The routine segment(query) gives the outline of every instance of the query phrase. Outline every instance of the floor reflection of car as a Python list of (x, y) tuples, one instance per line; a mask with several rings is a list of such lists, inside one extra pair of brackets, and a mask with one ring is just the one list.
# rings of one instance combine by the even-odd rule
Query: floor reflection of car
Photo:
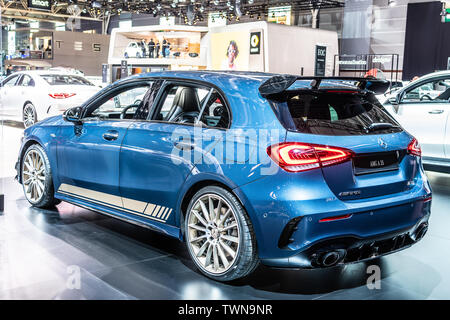
[(139, 58), (143, 55), (141, 46), (136, 42), (130, 42), (127, 46), (124, 53), (124, 57), (127, 58)]
[(450, 71), (443, 71), (429, 74), (409, 83), (407, 86), (399, 90), (384, 102), (384, 106), (403, 127), (417, 138), (421, 145), (423, 154), (423, 161), (424, 167), (432, 170), (450, 172), (450, 124), (449, 120), (450, 108), (449, 97), (450, 99)]
[(2, 81), (0, 89), (0, 118), (10, 120), (23, 121), (25, 128), (50, 116), (60, 114), (69, 108), (80, 105), (100, 89), (82, 76), (51, 71), (43, 71), (23, 71), (15, 73), (11, 75)]
[(379, 105), (372, 92), (387, 83), (377, 80), (332, 80), (260, 73), (240, 72), (175, 71), (142, 74), (117, 81), (79, 107), (70, 109), (62, 116), (52, 117), (25, 130), (17, 165), (17, 177), (30, 204), (37, 207), (49, 207), (62, 200), (158, 231), (185, 242), (193, 262), (202, 273), (216, 280), (226, 281), (244, 277), (253, 272), (260, 263), (275, 267), (298, 268), (322, 268), (368, 260), (404, 249), (418, 242), (427, 231), (431, 205), (431, 189), (422, 167), (420, 147), (415, 138), (405, 131)]

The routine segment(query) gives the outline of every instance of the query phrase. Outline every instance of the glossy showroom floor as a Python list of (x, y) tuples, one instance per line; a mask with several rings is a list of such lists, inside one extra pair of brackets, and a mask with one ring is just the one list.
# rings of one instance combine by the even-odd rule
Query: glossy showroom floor
[[(434, 191), (430, 229), (422, 242), (404, 251), (376, 260), (381, 270), (381, 288), (370, 290), (366, 285), (368, 264), (362, 263), (325, 270), (277, 270), (260, 267), (254, 275), (244, 280), (226, 284), (217, 283), (202, 276), (195, 269), (183, 244), (164, 236), (63, 202), (51, 211), (31, 208), (23, 196), (21, 186), (10, 177), (0, 178), (0, 188), (6, 195), (6, 211), (0, 214), (0, 299), (450, 299), (450, 175), (428, 173)], [(12, 148), (2, 145), (1, 152), (12, 152)]]

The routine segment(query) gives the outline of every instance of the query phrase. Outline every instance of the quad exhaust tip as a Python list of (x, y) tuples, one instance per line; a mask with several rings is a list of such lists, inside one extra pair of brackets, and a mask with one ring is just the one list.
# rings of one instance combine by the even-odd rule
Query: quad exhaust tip
[(419, 225), (419, 226), (416, 230), (414, 234), (414, 241), (416, 241), (416, 242), (422, 239), (428, 230), (428, 223), (423, 223)]
[(322, 255), (319, 259), (318, 263), (323, 267), (330, 267), (335, 265), (342, 261), (345, 256), (345, 250), (337, 250), (333, 251), (330, 251), (323, 254)]

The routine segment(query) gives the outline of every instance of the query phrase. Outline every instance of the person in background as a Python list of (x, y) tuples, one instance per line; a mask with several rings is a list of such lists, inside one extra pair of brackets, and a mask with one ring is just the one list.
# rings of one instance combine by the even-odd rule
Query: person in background
[(153, 40), (154, 39), (150, 39), (150, 40), (148, 44), (149, 52), (149, 58), (154, 58), (155, 44)]
[(158, 41), (156, 44), (156, 58), (160, 58), (159, 57), (160, 44)]
[(8, 65), (6, 69), (6, 76), (8, 76), (12, 74), (12, 69), (13, 71), (12, 65)]
[(239, 53), (239, 50), (237, 44), (234, 40), (231, 40), (227, 48), (226, 56), (227, 58), (222, 61), (222, 70), (236, 70), (238, 69), (235, 61)]
[(415, 81), (415, 80), (419, 79), (419, 76), (414, 76), (411, 81)]
[(166, 39), (163, 38), (162, 47), (162, 55), (165, 59), (166, 55), (166, 51), (167, 43)]
[(145, 58), (146, 56), (147, 43), (146, 43), (145, 39), (142, 39), (140, 44), (141, 44), (142, 53), (142, 57)]
[(170, 42), (167, 42), (166, 49), (166, 56), (169, 57), (170, 57), (170, 51), (171, 47), (169, 46), (171, 46)]

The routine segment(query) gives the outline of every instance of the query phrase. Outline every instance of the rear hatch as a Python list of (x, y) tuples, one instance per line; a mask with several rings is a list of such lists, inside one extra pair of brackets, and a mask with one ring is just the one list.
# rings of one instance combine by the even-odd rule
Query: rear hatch
[(414, 178), (418, 169), (418, 163), (414, 158), (407, 154), (407, 149), (412, 139), (384, 109), (370, 92), (343, 88), (338, 90), (289, 90), (271, 101), (275, 112), (282, 123), (288, 130), (285, 142), (290, 142), (333, 147), (349, 151), (352, 155), (350, 160), (327, 166), (322, 166), (323, 175), (329, 187), (337, 197), (343, 200), (350, 200), (374, 197), (406, 191)]

